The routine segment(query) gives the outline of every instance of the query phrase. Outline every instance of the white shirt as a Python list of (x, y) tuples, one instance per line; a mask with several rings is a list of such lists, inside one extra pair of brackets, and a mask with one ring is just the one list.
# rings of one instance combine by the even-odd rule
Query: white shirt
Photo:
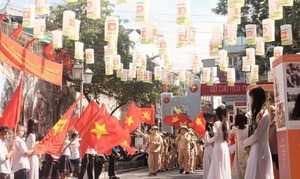
[(6, 143), (4, 142), (0, 139), (0, 173), (10, 174), (11, 173), (11, 169), (10, 160), (9, 160), (6, 158), (8, 153), (8, 150), (6, 146)]
[(17, 136), (15, 140), (15, 150), (13, 154), (12, 164), (12, 168), (13, 172), (16, 172), (22, 169), (30, 169), (30, 165), (29, 160), (27, 156), (25, 156), (25, 154), (28, 150), (24, 140)]
[(73, 160), (80, 158), (79, 146), (80, 146), (79, 142), (75, 142), (77, 143), (71, 143), (71, 145), (69, 147), (71, 152), (70, 159)]
[(70, 142), (69, 140), (65, 140), (62, 150), (62, 155), (69, 156), (70, 156), (71, 152), (70, 153), (70, 148), (66, 146), (68, 146)]

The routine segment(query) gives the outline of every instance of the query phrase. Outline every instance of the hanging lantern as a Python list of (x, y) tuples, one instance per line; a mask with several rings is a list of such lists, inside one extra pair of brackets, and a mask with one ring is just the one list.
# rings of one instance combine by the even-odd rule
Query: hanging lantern
[(112, 65), (113, 70), (115, 70), (120, 69), (121, 59), (120, 55), (112, 55), (111, 58), (112, 58), (113, 66)]
[(85, 50), (86, 64), (94, 64), (94, 49), (87, 49)]
[(254, 24), (250, 24), (246, 25), (246, 44), (251, 45), (255, 45), (256, 43), (256, 25)]
[(98, 19), (100, 18), (101, 4), (101, 0), (87, 0), (87, 4), (86, 8), (87, 14), (87, 18), (92, 19)]
[(182, 25), (186, 25), (190, 23), (190, 0), (176, 0), (176, 7), (177, 5), (176, 15), (177, 21), (176, 19), (177, 24)]
[(106, 62), (105, 60), (105, 74), (108, 75), (113, 75), (113, 62), (111, 57), (110, 60), (109, 58)]
[(237, 27), (236, 25), (232, 25), (226, 24), (224, 27), (224, 36), (225, 44), (230, 45), (236, 45), (237, 41)]
[(225, 50), (223, 49), (219, 51), (219, 63), (220, 71), (226, 71), (228, 67), (228, 52)]
[(160, 55), (166, 55), (167, 53), (167, 43), (164, 37), (159, 37), (158, 40), (159, 54)]
[(35, 10), (37, 15), (48, 15), (49, 13), (49, 9), (48, 0), (36, 0), (35, 3), (36, 1), (35, 8), (36, 6), (36, 10)]
[(274, 70), (273, 69), (273, 62), (275, 61), (275, 57), (271, 57), (269, 58), (270, 66), (270, 71)]
[(209, 55), (213, 57), (216, 56), (218, 56), (219, 52), (219, 49), (218, 48), (214, 48), (212, 44), (212, 42), (210, 39), (209, 46)]
[(245, 3), (244, 4), (244, 0), (228, 0), (228, 7), (233, 8), (239, 8), (243, 7)]
[(24, 6), (23, 11), (23, 20), (22, 24), (24, 28), (32, 28), (34, 27), (35, 13), (35, 6), (30, 4), (28, 4)]
[(117, 0), (116, 3), (118, 5), (126, 5), (131, 4), (132, 0)]
[(124, 69), (122, 70), (121, 81), (125, 81), (123, 82), (128, 81), (128, 77), (129, 71), (128, 69)]
[(197, 35), (197, 29), (192, 23), (190, 26), (189, 24), (186, 28), (186, 44), (189, 45), (196, 45)]
[(149, 18), (149, 0), (138, 0), (136, 4), (136, 21), (139, 22), (147, 22)]
[(275, 20), (279, 20), (283, 18), (283, 8), (281, 4), (280, 6), (279, 0), (268, 0), (269, 8), (269, 18)]
[(156, 66), (155, 68), (154, 66), (154, 79), (157, 80), (161, 81), (162, 79), (162, 68), (160, 66)]
[(283, 6), (293, 6), (293, 4), (294, 0), (279, 0), (279, 4)]
[(204, 68), (203, 69), (202, 76), (201, 80), (202, 78), (202, 83), (208, 83), (210, 80), (211, 73), (211, 69), (206, 67)]
[(33, 37), (39, 39), (43, 39), (44, 37), (46, 26), (46, 24), (45, 19), (35, 19), (34, 26), (34, 33)]
[(156, 44), (157, 42), (157, 36), (158, 38), (157, 29), (157, 25), (155, 23), (149, 22), (145, 22), (147, 23), (142, 23), (141, 32), (141, 44)]
[(68, 36), (68, 37), (72, 34), (74, 34), (75, 20), (75, 12), (68, 10), (67, 10), (63, 12), (63, 22), (62, 31), (64, 36)]
[(212, 44), (213, 48), (221, 48), (222, 46), (222, 34), (220, 28), (213, 28), (212, 31)]
[(119, 18), (117, 17), (112, 16), (108, 16), (106, 17), (105, 26), (105, 41), (112, 43), (113, 43), (117, 44), (118, 40), (119, 28)]
[(228, 68), (227, 73), (227, 78), (228, 86), (234, 86), (235, 81), (236, 83), (236, 78), (235, 69), (233, 68)]
[(251, 61), (245, 56), (246, 57), (242, 57), (242, 71), (245, 72), (250, 72), (251, 65)]
[[(124, 71), (123, 67), (123, 63), (120, 63), (120, 68), (116, 70), (116, 76), (117, 78), (121, 78), (123, 74), (123, 69)], [(126, 80), (127, 80), (128, 75), (127, 73)]]
[(74, 58), (78, 60), (83, 60), (84, 52), (83, 54), (84, 44), (81, 42), (75, 42), (75, 53)]
[(279, 46), (275, 46), (277, 47), (274, 47), (274, 58), (276, 59), (283, 55), (283, 47)]
[(144, 70), (145, 69), (137, 68), (136, 72), (137, 70), (137, 81), (143, 81), (144, 77)]
[(73, 32), (69, 34), (69, 39), (77, 41), (79, 40), (79, 37), (80, 33), (79, 35), (80, 31), (80, 22), (82, 21), (75, 19), (74, 22), (74, 28)]
[(246, 50), (246, 54), (247, 60), (251, 63), (249, 64), (254, 65), (256, 60), (255, 57), (255, 49), (253, 48), (247, 48)]
[(263, 34), (264, 42), (271, 42), (275, 41), (275, 21), (271, 19), (264, 19), (262, 22), (263, 30)]
[(259, 78), (259, 69), (258, 65), (251, 65), (251, 72), (250, 77), (251, 75), (250, 79), (251, 77), (251, 83), (253, 84), (257, 82)]
[(264, 38), (262, 37), (257, 37), (256, 42), (256, 47), (255, 52), (256, 50), (255, 54), (259, 56), (265, 55), (265, 45)]
[(185, 29), (184, 27), (180, 27), (179, 29), (178, 27), (177, 34), (177, 43), (176, 47), (179, 48), (184, 47), (186, 44), (186, 34)]
[(281, 31), (281, 42), (283, 46), (286, 45), (293, 45), (293, 40), (292, 29), (292, 25), (288, 24), (284, 24), (286, 25), (283, 25), (280, 27)]
[(228, 7), (228, 16), (227, 23), (229, 24), (236, 25), (241, 24), (241, 8), (232, 8)]
[(62, 48), (62, 31), (60, 30), (53, 30), (52, 32), (53, 42), (52, 40), (53, 44), (53, 48), (57, 49)]

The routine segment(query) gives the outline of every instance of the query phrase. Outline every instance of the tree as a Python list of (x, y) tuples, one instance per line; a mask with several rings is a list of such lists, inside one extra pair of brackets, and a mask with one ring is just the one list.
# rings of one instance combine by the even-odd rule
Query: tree
[[(104, 94), (113, 97), (117, 100), (117, 107), (113, 111), (125, 104), (130, 100), (133, 100), (140, 103), (141, 107), (151, 105), (149, 104), (160, 100), (160, 94), (162, 91), (162, 85), (159, 81), (154, 81), (151, 83), (144, 83), (133, 80), (133, 81), (122, 82), (115, 74), (108, 76), (105, 75), (105, 64), (103, 59), (104, 55), (104, 46), (108, 44), (104, 40), (104, 25), (106, 17), (110, 15), (113, 11), (113, 5), (107, 0), (101, 0), (101, 19), (94, 20), (86, 18), (86, 1), (80, 0), (76, 3), (63, 4), (50, 8), (50, 15), (47, 20), (47, 24), (48, 30), (54, 30), (62, 27), (63, 11), (70, 10), (76, 13), (76, 18), (81, 21), (80, 41), (84, 43), (85, 48), (93, 48), (95, 56), (95, 64), (91, 65), (85, 65), (94, 72), (93, 80), (91, 84), (85, 84), (84, 89), (84, 95), (89, 100), (94, 99), (99, 103), (98, 99), (100, 94)], [(121, 57), (121, 61), (125, 68), (129, 69), (129, 64), (132, 58), (130, 51), (134, 44), (130, 40), (123, 26), (120, 25), (118, 44), (118, 53)], [(73, 56), (74, 52), (74, 41), (66, 39), (64, 39), (64, 45), (65, 52)], [(147, 58), (147, 70), (153, 71), (155, 65), (151, 60), (151, 58)], [(76, 82), (76, 90), (79, 91), (79, 82)]]

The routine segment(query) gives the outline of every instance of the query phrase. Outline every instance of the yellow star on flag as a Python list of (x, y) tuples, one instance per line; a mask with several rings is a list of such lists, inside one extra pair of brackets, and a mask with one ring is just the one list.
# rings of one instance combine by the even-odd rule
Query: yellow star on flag
[(53, 128), (54, 130), (54, 136), (59, 132), (61, 132), (62, 131), (64, 127), (67, 122), (67, 120), (64, 120), (62, 119), (58, 121)]
[(143, 116), (146, 120), (150, 120), (150, 112), (143, 112), (143, 114), (142, 112)]
[(128, 146), (129, 146), (127, 141), (125, 141), (121, 143), (123, 144), (121, 145)]
[(202, 122), (200, 118), (196, 118), (196, 123), (199, 127), (200, 124), (202, 124)]
[(126, 121), (124, 122), (126, 122), (128, 126), (132, 126), (130, 125), (135, 122), (133, 121), (132, 117), (133, 116), (128, 116), (130, 117), (126, 117)]
[(178, 116), (172, 118), (172, 120), (173, 118), (172, 123), (175, 123), (179, 121), (180, 119), (179, 120)]
[(102, 136), (103, 135), (109, 134), (106, 129), (106, 128), (105, 124), (99, 125), (96, 121), (95, 123), (95, 127), (89, 132), (95, 133), (97, 137), (97, 139), (100, 139)]

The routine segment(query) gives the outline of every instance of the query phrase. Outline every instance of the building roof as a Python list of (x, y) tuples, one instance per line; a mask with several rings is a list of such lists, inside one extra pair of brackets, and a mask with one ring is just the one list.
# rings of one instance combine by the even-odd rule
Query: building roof
[(11, 0), (8, 0), (8, 1), (5, 7), (1, 9), (0, 10), (0, 14), (4, 14), (6, 13), (8, 15), (18, 17), (22, 17), (23, 15), (23, 11), (18, 9), (14, 8), (12, 3)]

